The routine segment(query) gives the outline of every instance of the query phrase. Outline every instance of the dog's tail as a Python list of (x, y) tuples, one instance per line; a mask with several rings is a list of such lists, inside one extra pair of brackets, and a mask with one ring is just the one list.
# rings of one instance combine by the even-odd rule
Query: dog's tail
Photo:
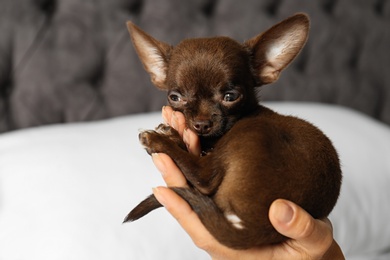
[[(198, 215), (203, 212), (204, 208), (208, 211), (212, 211), (219, 210), (214, 203), (212, 199), (192, 189), (184, 188), (172, 187), (171, 189), (174, 191), (185, 200), (188, 202), (193, 209)], [(162, 206), (157, 200), (153, 194), (151, 194), (145, 199), (141, 202), (132, 210), (130, 212), (124, 219), (123, 223), (127, 222), (131, 222), (139, 219), (146, 215), (150, 212)]]
[(149, 196), (135, 207), (125, 218), (123, 222), (123, 223), (128, 222), (134, 221), (146, 215), (150, 212), (162, 206), (157, 200), (153, 194)]
[[(284, 237), (273, 230), (270, 224), (263, 227), (260, 232), (249, 227), (245, 227), (245, 223), (241, 221), (238, 217), (233, 214), (231, 215), (225, 215), (223, 211), (219, 208), (211, 198), (202, 194), (196, 190), (187, 188), (182, 188), (172, 187), (171, 189), (189, 203), (192, 208), (196, 213), (207, 230), (221, 243), (229, 247), (239, 249), (244, 249), (255, 246), (283, 241)], [(162, 206), (152, 194), (133, 209), (127, 216), (124, 221), (125, 222), (137, 220), (153, 210)]]

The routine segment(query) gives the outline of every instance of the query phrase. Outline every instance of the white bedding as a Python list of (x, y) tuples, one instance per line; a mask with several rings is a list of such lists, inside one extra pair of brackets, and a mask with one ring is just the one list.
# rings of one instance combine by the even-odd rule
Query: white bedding
[[(138, 143), (138, 133), (140, 128), (146, 129), (153, 128), (161, 121), (159, 112), (118, 118), (97, 122), (50, 126), (19, 131), (0, 135), (0, 260), (58, 260), (149, 259), (209, 259), (205, 253), (195, 247), (173, 218), (162, 208), (136, 222), (122, 225), (122, 220), (131, 208), (151, 192), (152, 187), (163, 184), (162, 178), (154, 167), (150, 158)], [(302, 103), (266, 103), (272, 108), (285, 114), (297, 115), (312, 122), (322, 129), (333, 141), (340, 155), (344, 176), (341, 197), (330, 218), (334, 226), (334, 233), (348, 259), (389, 259), (384, 253), (390, 251), (390, 202), (390, 128), (353, 111), (334, 106)]]

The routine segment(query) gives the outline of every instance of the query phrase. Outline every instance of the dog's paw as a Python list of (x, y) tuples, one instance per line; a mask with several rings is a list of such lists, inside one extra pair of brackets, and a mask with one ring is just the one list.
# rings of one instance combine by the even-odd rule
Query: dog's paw
[(179, 146), (182, 149), (186, 150), (186, 146), (178, 132), (174, 129), (168, 126), (164, 125), (160, 125), (154, 130), (148, 130), (144, 131), (139, 134), (139, 141), (144, 147), (148, 154), (157, 153), (163, 152), (166, 153), (175, 146)]
[(157, 127), (156, 128), (156, 132), (166, 136), (177, 145), (183, 149), (187, 151), (186, 146), (183, 140), (178, 131), (171, 127), (171, 126), (165, 124), (161, 124)]
[(157, 132), (168, 136), (173, 135), (179, 135), (177, 131), (175, 129), (168, 125), (164, 124), (159, 124), (155, 129)]
[(146, 130), (148, 131), (144, 131), (139, 134), (139, 140), (140, 142), (144, 147), (148, 154), (162, 152), (163, 148), (161, 144), (163, 139), (166, 139), (166, 137), (155, 131), (151, 130)]

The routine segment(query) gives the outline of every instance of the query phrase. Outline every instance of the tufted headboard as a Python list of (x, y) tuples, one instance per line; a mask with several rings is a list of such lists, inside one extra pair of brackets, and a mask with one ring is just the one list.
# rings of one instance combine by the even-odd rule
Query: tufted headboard
[(157, 38), (173, 44), (186, 37), (226, 35), (242, 41), (261, 32), (278, 21), (298, 12), (307, 12), (311, 18), (312, 26), (309, 41), (300, 56), (284, 73), (278, 82), (270, 86), (264, 86), (261, 93), (262, 100), (291, 100), (333, 103), (354, 108), (390, 125), (390, 1), (382, 0), (248, 0), (243, 2), (234, 0), (56, 0), (0, 0), (0, 132), (47, 124), (95, 120), (129, 114), (157, 110), (165, 103), (165, 96), (151, 85), (148, 75), (144, 71), (133, 49), (125, 24), (129, 19)]

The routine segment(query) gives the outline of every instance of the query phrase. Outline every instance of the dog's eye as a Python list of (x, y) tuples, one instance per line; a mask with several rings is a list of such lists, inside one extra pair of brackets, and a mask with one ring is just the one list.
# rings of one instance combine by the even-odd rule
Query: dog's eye
[(170, 100), (174, 102), (178, 102), (181, 101), (181, 96), (178, 94), (170, 94), (169, 97)]
[(228, 91), (230, 92), (226, 92), (223, 99), (226, 102), (232, 102), (238, 99), (239, 97), (240, 96), (238, 92), (230, 91), (232, 92)]

